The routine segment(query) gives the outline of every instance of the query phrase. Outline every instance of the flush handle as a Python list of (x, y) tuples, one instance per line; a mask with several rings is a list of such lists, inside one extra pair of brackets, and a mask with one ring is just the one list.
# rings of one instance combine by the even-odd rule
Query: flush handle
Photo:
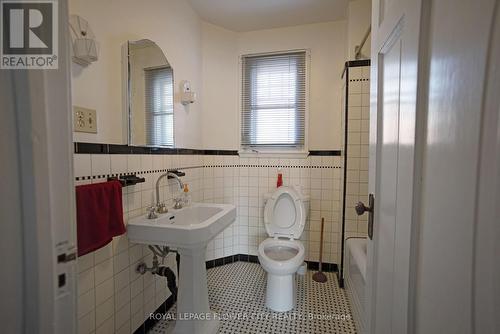
[(364, 214), (365, 212), (369, 212), (368, 223), (368, 235), (371, 241), (373, 238), (373, 227), (374, 205), (374, 198), (373, 194), (369, 194), (369, 204), (367, 207), (364, 203), (360, 202), (359, 201), (355, 207), (355, 209), (357, 214), (360, 215)]

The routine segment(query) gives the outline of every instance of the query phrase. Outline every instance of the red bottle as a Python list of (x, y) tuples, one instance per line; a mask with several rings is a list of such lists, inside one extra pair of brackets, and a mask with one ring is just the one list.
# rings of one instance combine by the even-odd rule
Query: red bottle
[(278, 171), (277, 186), (278, 188), (282, 186), (283, 184), (283, 180), (281, 171)]

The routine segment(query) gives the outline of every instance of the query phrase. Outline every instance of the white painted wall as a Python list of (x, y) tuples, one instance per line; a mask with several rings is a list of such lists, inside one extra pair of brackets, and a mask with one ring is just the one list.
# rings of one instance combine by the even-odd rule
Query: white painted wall
[[(355, 59), (355, 47), (360, 44), (371, 22), (371, 0), (356, 0), (352, 1), (349, 1), (348, 8), (348, 12), (347, 45), (347, 57), (350, 61)], [(367, 40), (362, 50), (363, 58), (370, 58), (371, 44), (371, 35)]]
[[(371, 0), (358, 0), (349, 2), (348, 20), (238, 33), (201, 21), (187, 2), (180, 0), (153, 0), (145, 6), (132, 0), (112, 0), (104, 2), (95, 0), (70, 0), (70, 13), (79, 15), (88, 21), (100, 45), (99, 60), (87, 67), (72, 64), (73, 94), (73, 104), (97, 110), (98, 134), (74, 133), (74, 141), (113, 143), (127, 143), (127, 135), (123, 120), (124, 116), (122, 90), (121, 45), (127, 40), (149, 38), (160, 46), (174, 69), (176, 101), (175, 108), (175, 147), (218, 149), (239, 149), (239, 65), (238, 56), (242, 54), (277, 51), (291, 49), (311, 49), (309, 112), (309, 150), (340, 149), (341, 82), (340, 76), (345, 58), (354, 58), (354, 45), (359, 43), (368, 25), (371, 5)], [(184, 108), (179, 102), (179, 82), (185, 79), (190, 80), (194, 91), (198, 93), (197, 102)], [(363, 50), (369, 50), (369, 44)]]
[(239, 139), (239, 64), (239, 55), (298, 49), (309, 49), (311, 56), (309, 73), (310, 77), (308, 149), (313, 150), (341, 149), (341, 75), (345, 58), (346, 21), (330, 22), (248, 32), (236, 34), (209, 24), (203, 24), (203, 91), (204, 95), (203, 112), (203, 140), (205, 148), (239, 149)]
[(238, 48), (239, 54), (246, 54), (297, 49), (310, 49), (311, 60), (309, 70), (309, 130), (308, 137), (310, 150), (340, 149), (341, 125), (341, 97), (342, 85), (341, 74), (344, 66), (346, 21), (332, 22), (250, 32), (240, 34), (238, 40)]
[(203, 137), (204, 149), (237, 149), (239, 137), (239, 75), (237, 37), (237, 33), (225, 29), (209, 23), (202, 22), (202, 85), (203, 99), (202, 106)]
[(107, 1), (89, 0), (70, 0), (70, 14), (78, 14), (88, 21), (100, 45), (99, 60), (86, 68), (73, 64), (72, 69), (72, 82), (73, 104), (97, 110), (98, 134), (75, 133), (74, 141), (113, 143), (126, 143), (126, 131), (122, 125), (123, 110), (122, 101), (121, 45), (128, 40), (147, 38), (156, 42), (164, 52), (174, 71), (176, 102), (174, 107), (176, 127), (175, 139), (177, 147), (201, 148), (201, 93), (197, 102), (186, 108), (179, 103), (179, 83), (182, 79), (191, 81), (193, 91), (197, 92), (201, 91), (201, 23), (197, 15), (187, 2), (182, 0), (151, 0), (146, 4), (132, 0), (111, 0)]
[[(80, 15), (90, 23), (100, 45), (99, 60), (87, 67), (72, 64), (73, 90), (73, 104), (97, 110), (98, 134), (75, 133), (74, 140), (87, 142), (126, 143), (127, 135), (123, 120), (121, 45), (127, 40), (149, 38), (160, 46), (174, 69), (176, 101), (175, 108), (175, 147), (218, 149), (239, 149), (239, 56), (243, 54), (278, 51), (290, 49), (311, 49), (308, 149), (314, 150), (340, 149), (341, 80), (340, 75), (348, 52), (347, 45), (359, 42), (369, 22), (365, 12), (370, 7), (369, 0), (357, 0), (349, 3), (349, 12), (353, 21), (340, 21), (239, 33), (230, 31), (200, 20), (189, 4), (182, 0), (152, 1), (147, 7), (131, 0), (101, 2), (96, 0), (70, 0), (70, 13)], [(190, 80), (194, 91), (198, 93), (197, 102), (184, 108), (179, 102), (179, 82), (185, 79)]]

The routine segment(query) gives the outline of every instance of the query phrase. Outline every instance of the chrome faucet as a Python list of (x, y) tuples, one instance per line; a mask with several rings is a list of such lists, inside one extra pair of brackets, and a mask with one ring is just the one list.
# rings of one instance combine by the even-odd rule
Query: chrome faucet
[(167, 176), (168, 176), (172, 177), (178, 181), (181, 192), (184, 188), (184, 185), (180, 177), (176, 174), (172, 172), (167, 172)]
[[(156, 208), (155, 208), (157, 213), (165, 213), (169, 212), (164, 202), (160, 202), (159, 185), (161, 180), (165, 177), (171, 177), (177, 180), (178, 183), (181, 190), (185, 187), (182, 181), (178, 175), (172, 172), (167, 172), (165, 173), (160, 175), (157, 180), (156, 183)], [(182, 204), (179, 208), (179, 205), (177, 201), (176, 202), (175, 208), (177, 209), (182, 207)]]

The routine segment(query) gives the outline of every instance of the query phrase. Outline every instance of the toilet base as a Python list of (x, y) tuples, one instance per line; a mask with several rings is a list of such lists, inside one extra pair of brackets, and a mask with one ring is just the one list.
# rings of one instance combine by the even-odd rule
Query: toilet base
[(266, 302), (266, 306), (272, 310), (278, 312), (285, 312), (290, 310), (294, 308), (295, 306), (296, 287), (295, 282), (295, 274), (284, 275), (280, 275), (280, 276), (267, 273)]

